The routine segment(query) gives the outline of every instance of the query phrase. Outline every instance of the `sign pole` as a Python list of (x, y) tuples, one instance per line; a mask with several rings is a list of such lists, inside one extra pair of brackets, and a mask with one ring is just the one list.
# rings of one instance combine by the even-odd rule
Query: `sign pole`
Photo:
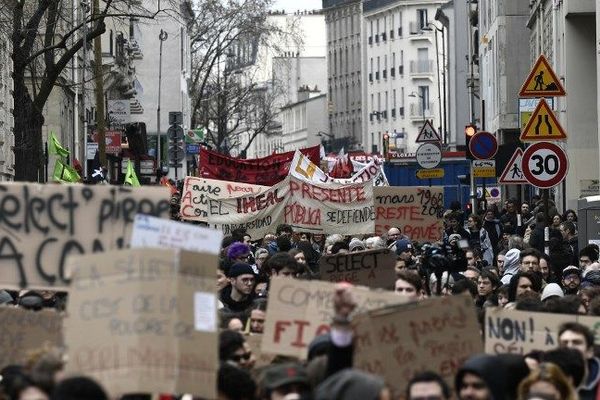
[(477, 204), (476, 197), (477, 199), (475, 183), (474, 171), (472, 162), (470, 162), (470, 196), (472, 209), (472, 213), (476, 215), (478, 214), (477, 209)]

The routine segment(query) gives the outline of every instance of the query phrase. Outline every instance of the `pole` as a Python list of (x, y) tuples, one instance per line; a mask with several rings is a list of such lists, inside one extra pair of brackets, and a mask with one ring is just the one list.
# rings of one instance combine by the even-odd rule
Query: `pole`
[(549, 224), (550, 220), (549, 209), (549, 190), (551, 189), (544, 189), (543, 192), (544, 213), (545, 217), (544, 238), (544, 249), (546, 254), (549, 254)]
[(84, 175), (87, 179), (88, 174), (87, 155), (88, 133), (88, 124), (86, 100), (86, 88), (87, 56), (87, 13), (89, 9), (87, 2), (83, 1), (81, 3), (82, 7), (83, 21), (83, 41), (84, 39), (83, 48), (82, 73), (82, 80), (81, 101), (83, 112), (83, 161)]
[(442, 111), (441, 89), (440, 74), (439, 52), (438, 43), (438, 29), (435, 25), (431, 24), (433, 26), (435, 37), (436, 58), (437, 74), (437, 79), (438, 101), (438, 105), (440, 117), (440, 133), (443, 134), (444, 130)]
[(157, 145), (156, 155), (157, 165), (157, 169), (162, 169), (161, 158), (161, 94), (162, 67), (162, 55), (163, 43), (168, 37), (168, 33), (161, 29), (159, 36), (159, 66), (158, 89), (158, 95), (157, 118)]
[(477, 209), (477, 196), (476, 191), (474, 174), (473, 165), (472, 161), (469, 160), (470, 176), (470, 189), (471, 193), (470, 196), (472, 209), (472, 213), (476, 215), (478, 214)]
[[(95, 83), (96, 115), (96, 126), (98, 147), (100, 162), (101, 166), (107, 166), (106, 160), (105, 123), (104, 90), (102, 63), (102, 46), (101, 37), (100, 35), (94, 38), (94, 67)], [(99, 7), (99, 0), (93, 0), (93, 14), (95, 18), (98, 18), (100, 14)]]
[(442, 38), (442, 60), (443, 64), (442, 66), (443, 96), (443, 143), (447, 144), (447, 108), (446, 85), (446, 70), (447, 66), (445, 52), (446, 45), (445, 38), (444, 27), (443, 25), (441, 30)]

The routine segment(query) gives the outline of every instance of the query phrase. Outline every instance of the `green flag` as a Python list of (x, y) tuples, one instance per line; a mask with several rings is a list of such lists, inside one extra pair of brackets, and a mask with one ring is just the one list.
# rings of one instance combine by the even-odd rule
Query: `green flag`
[(128, 161), (126, 174), (124, 182), (125, 185), (129, 185), (135, 187), (139, 187), (140, 185), (138, 178), (134, 169), (134, 167), (131, 161), (131, 159), (128, 160)]
[(71, 166), (63, 163), (60, 159), (57, 159), (56, 162), (53, 174), (54, 181), (66, 183), (73, 183), (80, 182), (81, 178), (77, 171)]
[(55, 132), (50, 132), (50, 134), (48, 140), (48, 152), (53, 155), (57, 155), (61, 157), (65, 158), (69, 156), (69, 151), (63, 147), (62, 146), (56, 137), (54, 133)]

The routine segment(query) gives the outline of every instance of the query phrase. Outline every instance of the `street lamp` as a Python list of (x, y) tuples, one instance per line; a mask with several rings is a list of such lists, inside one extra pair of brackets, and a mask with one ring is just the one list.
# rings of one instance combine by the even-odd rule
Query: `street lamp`
[[(431, 32), (435, 30), (436, 61), (437, 69), (438, 93), (439, 112), (440, 112), (442, 120), (441, 127), (444, 145), (447, 143), (447, 123), (446, 100), (446, 62), (445, 49), (446, 45), (445, 38), (445, 31), (442, 26), (441, 30), (437, 25), (430, 21), (426, 26), (421, 28), (422, 31), (427, 31)], [(443, 87), (440, 91), (440, 73), (439, 52), (437, 32), (440, 32), (442, 36), (442, 81)], [(442, 108), (442, 97), (443, 95), (443, 111)], [(443, 93), (441, 97), (439, 93)]]

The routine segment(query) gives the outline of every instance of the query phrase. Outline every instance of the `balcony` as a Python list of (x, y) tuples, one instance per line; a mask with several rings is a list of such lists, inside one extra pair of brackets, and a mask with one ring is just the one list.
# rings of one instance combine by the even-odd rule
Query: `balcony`
[(382, 36), (382, 40), (384, 43), (387, 39), (386, 34), (384, 31), (381, 35)]
[(401, 66), (398, 66), (398, 74), (401, 76), (405, 75), (404, 74), (404, 70), (403, 65), (399, 65)]
[(390, 40), (393, 40), (394, 38), (394, 30), (392, 30), (394, 29), (390, 30)]
[(399, 112), (399, 116), (402, 118), (404, 118), (405, 114), (405, 108), (406, 107), (403, 106), (399, 107), (398, 112)]
[(410, 61), (410, 76), (423, 76), (427, 77), (429, 76), (433, 76), (435, 71), (434, 65), (434, 60), (418, 60), (414, 61)]
[(396, 118), (396, 109), (394, 108), (391, 109), (391, 114), (392, 118)]
[(387, 71), (385, 68), (383, 71), (383, 79), (387, 79)]
[(375, 37), (375, 43), (379, 43), (379, 34), (376, 34)]
[(375, 74), (375, 79), (378, 80), (380, 79), (379, 71), (378, 70)]
[(368, 76), (369, 82), (373, 82), (373, 74), (371, 73), (370, 72)]
[(373, 38), (374, 37), (370, 36), (368, 38), (368, 44), (371, 45), (373, 44)]
[(395, 69), (393, 66), (390, 70), (390, 75), (392, 78), (395, 77)]
[(411, 120), (421, 120), (427, 118), (433, 118), (433, 111), (435, 106), (434, 102), (429, 102), (425, 104), (425, 110), (423, 107), (423, 103), (421, 102), (410, 103), (409, 113), (410, 111), (409, 117), (410, 115)]
[(430, 35), (425, 35), (424, 36), (422, 28), (424, 27), (417, 22), (410, 22), (409, 25), (409, 32), (410, 40), (425, 40), (430, 41)]
[(403, 29), (404, 28), (400, 27), (398, 29), (398, 37), (402, 37)]

